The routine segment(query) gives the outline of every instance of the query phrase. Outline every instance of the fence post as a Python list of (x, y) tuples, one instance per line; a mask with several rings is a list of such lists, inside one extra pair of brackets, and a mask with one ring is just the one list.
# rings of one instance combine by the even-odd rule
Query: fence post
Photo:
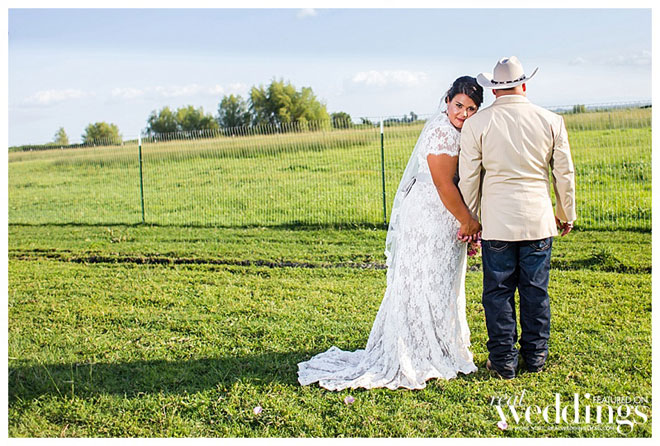
[(141, 136), (138, 136), (139, 161), (140, 186), (141, 209), (142, 215), (142, 223), (145, 223), (144, 202), (143, 193), (143, 182), (142, 161), (141, 140)]
[(380, 125), (381, 147), (381, 169), (382, 187), (383, 209), (383, 222), (384, 226), (387, 226), (387, 222), (386, 199), (385, 183), (384, 160), (384, 141), (383, 120), (381, 116), (380, 121)]

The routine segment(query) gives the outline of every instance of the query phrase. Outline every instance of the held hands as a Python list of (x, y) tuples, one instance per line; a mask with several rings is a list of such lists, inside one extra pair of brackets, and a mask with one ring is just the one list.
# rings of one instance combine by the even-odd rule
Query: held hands
[(573, 227), (573, 223), (569, 222), (563, 222), (558, 218), (555, 215), (555, 219), (558, 230), (561, 230), (561, 235), (562, 237), (566, 235), (571, 231)]
[(461, 224), (461, 226), (457, 234), (458, 239), (463, 242), (471, 242), (475, 241), (480, 240), (481, 232), (481, 226), (479, 222), (475, 218), (471, 217), (467, 222)]
[(468, 256), (472, 257), (478, 254), (481, 246), (481, 226), (475, 218), (471, 217), (467, 222), (462, 224), (457, 234), (457, 237), (460, 241), (468, 243)]

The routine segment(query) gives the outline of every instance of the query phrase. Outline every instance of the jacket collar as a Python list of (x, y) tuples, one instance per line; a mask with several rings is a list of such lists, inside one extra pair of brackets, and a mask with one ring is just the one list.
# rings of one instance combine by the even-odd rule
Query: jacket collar
[(494, 101), (493, 105), (501, 104), (520, 103), (529, 103), (529, 101), (526, 96), (520, 95), (503, 95), (505, 96), (501, 96)]

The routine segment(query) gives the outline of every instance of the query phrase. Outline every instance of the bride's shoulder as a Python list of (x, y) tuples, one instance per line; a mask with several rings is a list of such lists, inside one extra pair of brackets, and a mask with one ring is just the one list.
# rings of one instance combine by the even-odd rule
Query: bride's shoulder
[(423, 138), (425, 145), (424, 156), (431, 154), (448, 154), (454, 156), (457, 154), (460, 138), (460, 132), (450, 123), (448, 117), (444, 114), (433, 118), (428, 127)]
[(438, 116), (434, 117), (428, 128), (430, 134), (436, 137), (440, 137), (451, 141), (456, 140), (460, 138), (460, 132), (453, 126), (449, 120), (448, 116), (444, 113), (440, 113)]
[(450, 134), (460, 135), (460, 133), (451, 123), (448, 117), (445, 113), (440, 113), (434, 117), (429, 127), (431, 129), (432, 129), (436, 132), (444, 132)]

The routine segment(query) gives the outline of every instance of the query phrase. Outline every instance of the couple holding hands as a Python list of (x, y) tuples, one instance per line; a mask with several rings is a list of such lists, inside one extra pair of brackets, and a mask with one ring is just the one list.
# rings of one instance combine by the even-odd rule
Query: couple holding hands
[[(439, 111), (427, 120), (406, 167), (395, 197), (386, 240), (387, 287), (364, 350), (344, 351), (335, 346), (298, 365), (298, 381), (302, 386), (317, 382), (328, 390), (376, 387), (422, 389), (430, 378), (452, 379), (459, 373), (469, 374), (477, 370), (470, 349), (470, 331), (467, 324), (465, 304), (465, 280), (468, 244), (472, 250), (481, 240), (483, 271), (483, 304), (488, 335), (486, 368), (505, 380), (515, 377), (521, 357), (528, 372), (538, 372), (545, 366), (550, 332), (550, 304), (547, 290), (553, 236), (569, 233), (575, 220), (574, 171), (565, 125), (561, 116), (533, 104), (526, 97), (527, 83), (539, 69), (527, 76), (516, 56), (500, 59), (492, 72), (458, 78), (443, 98)], [(496, 98), (493, 104), (481, 110), (484, 88), (492, 90)], [(518, 338), (515, 298), (518, 288), (521, 332)], [(556, 214), (552, 206), (550, 184), (555, 188)]]

